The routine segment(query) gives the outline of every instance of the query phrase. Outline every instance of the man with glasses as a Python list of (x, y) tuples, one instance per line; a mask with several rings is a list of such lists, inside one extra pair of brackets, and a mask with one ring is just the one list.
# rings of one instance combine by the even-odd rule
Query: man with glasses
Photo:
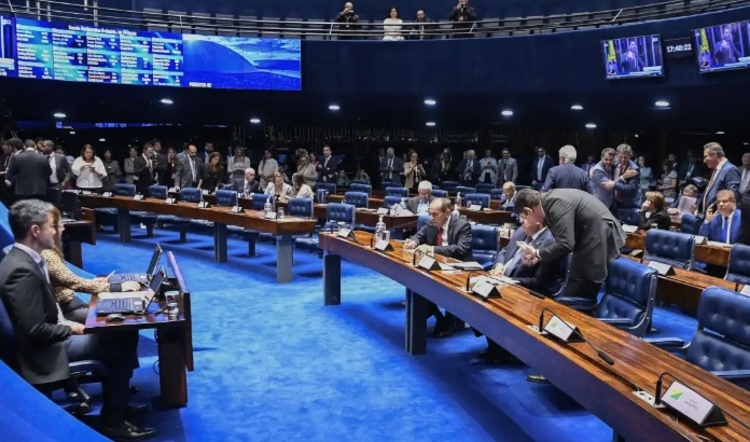
[(419, 216), (427, 216), (429, 213), (429, 209), (430, 203), (435, 199), (432, 195), (432, 184), (428, 181), (421, 181), (418, 186), (418, 196), (412, 197), (407, 200), (407, 207), (409, 211)]
[[(427, 224), (412, 237), (404, 241), (404, 249), (409, 250), (417, 249), (425, 253), (442, 255), (462, 261), (472, 261), (471, 247), (472, 235), (470, 224), (464, 219), (451, 217), (452, 204), (448, 198), (436, 198), (430, 203), (428, 211), (432, 222)], [(428, 316), (436, 316), (436, 324), (432, 332), (433, 336), (441, 338), (450, 336), (456, 331), (458, 319), (449, 313), (444, 316), (435, 303), (429, 303)]]

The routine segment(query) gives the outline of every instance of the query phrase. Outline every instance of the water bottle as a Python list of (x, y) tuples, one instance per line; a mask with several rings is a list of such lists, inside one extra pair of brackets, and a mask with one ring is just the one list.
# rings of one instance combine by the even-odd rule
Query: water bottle
[(271, 197), (269, 196), (266, 201), (264, 205), (264, 214), (266, 214), (272, 211)]
[(284, 215), (285, 215), (283, 207), (281, 207), (278, 209), (277, 216), (278, 214), (278, 219), (284, 219)]
[(379, 218), (379, 220), (376, 224), (375, 229), (375, 235), (377, 240), (380, 241), (386, 239), (386, 231), (387, 233), (386, 225), (383, 219), (383, 218), (382, 214)]
[(389, 215), (392, 216), (396, 216), (398, 211), (398, 204), (393, 204), (390, 208)]
[(453, 210), (451, 215), (456, 218), (460, 218), (460, 214), (459, 207), (461, 207), (461, 196), (460, 191), (457, 195)]
[(406, 198), (404, 197), (401, 198), (400, 206), (402, 209), (406, 209), (407, 207)]

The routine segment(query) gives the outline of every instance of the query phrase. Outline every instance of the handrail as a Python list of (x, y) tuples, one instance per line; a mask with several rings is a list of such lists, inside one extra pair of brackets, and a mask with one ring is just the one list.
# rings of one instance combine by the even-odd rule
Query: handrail
[[(10, 3), (0, 6), (0, 12), (21, 16), (90, 23), (98, 26), (105, 25), (142, 29), (162, 28), (176, 32), (192, 29), (198, 33), (253, 35), (299, 37), (325, 37), (342, 34), (336, 22), (326, 21), (291, 20), (236, 17), (230, 18), (205, 14), (194, 15), (190, 14), (160, 13), (148, 11), (132, 11), (108, 7), (100, 7), (96, 3), (85, 5), (52, 0), (37, 2), (37, 7), (16, 8)], [(554, 32), (561, 29), (569, 30), (664, 19), (729, 9), (748, 5), (746, 0), (716, 0), (710, 3), (690, 3), (686, 5), (684, 0), (672, 0), (661, 3), (620, 9), (534, 17), (513, 17), (484, 19), (474, 22), (471, 31), (452, 29), (454, 22), (444, 21), (430, 23), (431, 29), (428, 35), (436, 37), (461, 33), (487, 34), (501, 32), (506, 34)], [(345, 31), (347, 37), (382, 39), (383, 35), (383, 23), (371, 22), (360, 22), (356, 24), (363, 29)], [(402, 35), (408, 36), (413, 22), (403, 22)], [(55, 9), (54, 6), (64, 7), (69, 9)], [(81, 8), (81, 13), (70, 9)], [(109, 15), (107, 12), (127, 15)]]

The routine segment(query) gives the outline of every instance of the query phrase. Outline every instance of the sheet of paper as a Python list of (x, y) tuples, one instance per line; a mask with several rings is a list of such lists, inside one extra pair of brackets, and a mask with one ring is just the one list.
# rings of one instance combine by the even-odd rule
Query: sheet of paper
[(678, 209), (681, 214), (692, 214), (691, 208), (696, 206), (696, 197), (682, 196), (679, 202)]
[(637, 232), (638, 228), (639, 227), (625, 224), (621, 226), (623, 227), (622, 228), (625, 233), (633, 233)]

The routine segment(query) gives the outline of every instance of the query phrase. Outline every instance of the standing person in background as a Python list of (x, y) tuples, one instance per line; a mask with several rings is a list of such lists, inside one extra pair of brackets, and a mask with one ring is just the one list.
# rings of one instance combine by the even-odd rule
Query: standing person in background
[[(50, 176), (52, 172), (48, 160), (37, 152), (36, 146), (33, 142), (22, 151), (18, 151), (11, 159), (8, 171), (5, 178), (5, 183), (7, 187), (13, 186), (14, 190), (14, 201), (29, 199), (37, 199), (46, 200), (48, 191)], [(21, 149), (24, 144), (20, 139), (12, 138), (7, 142), (16, 149)]]
[(409, 161), (404, 164), (404, 171), (403, 173), (405, 178), (404, 183), (404, 187), (411, 190), (416, 189), (418, 183), (426, 178), (427, 174), (423, 167), (419, 162), (418, 155), (414, 150), (409, 150)]
[(391, 146), (386, 150), (386, 155), (381, 162), (380, 166), (381, 178), (381, 184), (387, 182), (393, 182), (397, 181), (400, 182), (400, 175), (404, 170), (404, 165), (402, 159), (395, 156), (395, 151)]
[(103, 188), (103, 183), (102, 179), (106, 177), (107, 173), (103, 163), (100, 158), (96, 155), (94, 149), (90, 144), (86, 144), (83, 149), (80, 156), (74, 161), (72, 168), (73, 174), (77, 177), (76, 181), (76, 185), (78, 189), (94, 192), (101, 192)]
[(300, 156), (297, 172), (293, 174), (292, 178), (292, 182), (294, 182), (294, 176), (299, 175), (303, 177), (306, 184), (312, 188), (315, 186), (318, 176), (314, 165), (310, 163), (309, 155)]
[(260, 189), (266, 189), (269, 183), (274, 183), (274, 174), (279, 172), (279, 167), (278, 163), (272, 156), (270, 149), (264, 149), (264, 158), (260, 161), (257, 172), (260, 178)]
[(470, 38), (474, 36), (473, 32), (475, 29), (475, 22), (477, 19), (477, 15), (473, 7), (468, 5), (468, 0), (459, 0), (458, 4), (453, 8), (449, 16), (449, 21), (454, 22), (453, 27), (454, 32), (452, 38)]
[(538, 147), (536, 148), (537, 154), (537, 158), (531, 164), (531, 175), (532, 185), (536, 190), (540, 190), (545, 182), (549, 171), (554, 165), (554, 163), (550, 157), (546, 153), (545, 149)]
[(241, 187), (245, 180), (245, 171), (251, 167), (251, 161), (245, 154), (245, 147), (237, 146), (234, 150), (234, 156), (228, 160), (227, 169), (227, 173), (230, 183), (235, 187)]
[(200, 176), (197, 188), (214, 193), (225, 180), (223, 169), (221, 162), (221, 154), (217, 152), (213, 152), (209, 157), (208, 164), (205, 165)]
[(200, 157), (197, 154), (197, 148), (193, 143), (188, 146), (187, 154), (178, 162), (176, 176), (175, 185), (180, 189), (197, 187), (201, 172), (203, 168), (203, 164)]
[(125, 174), (125, 183), (130, 184), (135, 184), (135, 160), (138, 155), (137, 148), (132, 145), (129, 149), (129, 157), (124, 160), (123, 166)]
[(104, 152), (103, 163), (107, 175), (103, 179), (103, 191), (113, 192), (122, 175), (122, 172), (117, 161), (113, 159), (112, 152), (109, 148)]
[(324, 182), (335, 183), (337, 178), (337, 171), (340, 165), (340, 161), (336, 158), (332, 157), (332, 151), (329, 145), (325, 144), (323, 148), (323, 155), (316, 167), (316, 171), (318, 175), (318, 181)]
[(485, 151), (485, 157), (480, 160), (480, 168), (481, 170), (479, 180), (480, 183), (487, 183), (492, 184), (496, 183), (497, 179), (498, 171), (498, 163), (496, 159), (492, 156), (492, 152), (490, 148)]
[(501, 159), (498, 163), (498, 177), (497, 184), (500, 186), (507, 182), (517, 183), (518, 173), (518, 164), (516, 159), (511, 157), (510, 149), (504, 148), (501, 153)]
[(561, 189), (565, 188), (572, 189), (576, 189), (584, 191), (588, 191), (589, 185), (589, 178), (587, 173), (574, 164), (577, 157), (577, 151), (572, 145), (567, 145), (560, 148), (558, 156), (559, 160), (559, 165), (552, 167), (549, 171), (546, 179), (541, 191), (546, 192), (553, 189)]
[(653, 181), (654, 181), (652, 169), (646, 166), (645, 158), (642, 156), (637, 157), (637, 164), (639, 168), (640, 172), (640, 187), (643, 194), (649, 190)]
[(46, 139), (43, 143), (43, 154), (49, 159), (49, 163), (52, 170), (50, 177), (50, 186), (48, 190), (48, 201), (58, 208), (61, 204), (61, 193), (65, 188), (66, 184), (72, 175), (71, 165), (67, 161), (64, 155), (61, 155), (54, 152), (54, 142)]
[(134, 159), (135, 170), (135, 182), (138, 193), (142, 195), (148, 195), (148, 188), (153, 184), (156, 164), (153, 154), (153, 147), (150, 143), (146, 143), (143, 147), (142, 154)]
[(479, 160), (475, 159), (475, 151), (470, 149), (465, 152), (466, 157), (458, 164), (457, 168), (460, 174), (460, 181), (462, 185), (474, 187), (478, 181), (481, 170)]
[(444, 148), (443, 152), (441, 153), (439, 157), (435, 159), (432, 169), (432, 181), (436, 183), (441, 183), (445, 181), (453, 180), (454, 174), (452, 155), (449, 148)]
[(179, 164), (179, 161), (177, 157), (177, 154), (174, 148), (170, 147), (167, 152), (166, 158), (165, 159), (163, 172), (159, 176), (159, 184), (172, 188), (178, 186), (176, 182), (176, 175)]
[(354, 12), (354, 8), (352, 2), (346, 2), (344, 8), (336, 17), (334, 21), (337, 23), (342, 23), (339, 26), (339, 34), (338, 38), (342, 40), (349, 39), (356, 39), (356, 36), (350, 35), (359, 29), (358, 22), (360, 21), (360, 17)]

